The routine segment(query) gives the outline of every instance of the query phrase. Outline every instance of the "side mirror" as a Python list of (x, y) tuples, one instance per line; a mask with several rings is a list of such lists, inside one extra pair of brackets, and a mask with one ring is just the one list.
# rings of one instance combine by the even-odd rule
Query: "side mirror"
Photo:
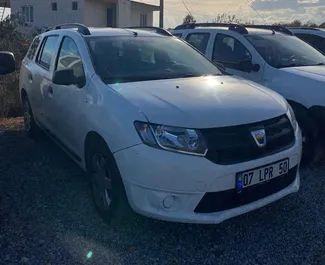
[(252, 71), (257, 72), (259, 71), (260, 67), (260, 65), (258, 64), (253, 64), (251, 59), (247, 59), (247, 60), (240, 61), (238, 64), (238, 70), (245, 72), (249, 72), (248, 73)]
[(0, 75), (3, 75), (11, 73), (15, 71), (16, 69), (16, 65), (15, 58), (13, 54), (13, 53), (5, 51), (0, 51)]
[(59, 85), (67, 85), (65, 86), (72, 85), (77, 85), (79, 88), (82, 85), (80, 81), (74, 74), (74, 73), (73, 69), (67, 68), (69, 69), (58, 70), (54, 72), (52, 83)]

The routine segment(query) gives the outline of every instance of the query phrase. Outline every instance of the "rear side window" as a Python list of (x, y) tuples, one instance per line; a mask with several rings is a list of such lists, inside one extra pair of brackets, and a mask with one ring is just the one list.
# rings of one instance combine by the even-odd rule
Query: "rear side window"
[(312, 46), (317, 49), (323, 53), (325, 53), (325, 39), (322, 37), (315, 35), (299, 33), (294, 34), (299, 38), (308, 43)]
[(35, 37), (27, 53), (27, 57), (31, 60), (33, 59), (36, 53), (38, 46), (40, 42), (40, 36), (36, 36), (38, 37)]
[(207, 46), (209, 41), (210, 35), (209, 33), (191, 33), (186, 37), (186, 41), (197, 49), (202, 53), (205, 54)]
[(57, 36), (48, 36), (43, 42), (42, 46), (38, 59), (38, 63), (46, 69), (49, 69), (56, 49), (57, 43), (59, 37)]

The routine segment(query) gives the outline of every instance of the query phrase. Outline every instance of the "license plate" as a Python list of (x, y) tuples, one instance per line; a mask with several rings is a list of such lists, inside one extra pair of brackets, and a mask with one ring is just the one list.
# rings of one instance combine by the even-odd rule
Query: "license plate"
[(287, 174), (289, 170), (289, 159), (286, 159), (269, 165), (239, 173), (236, 174), (236, 187), (239, 192), (246, 188), (259, 184), (266, 182), (283, 175)]

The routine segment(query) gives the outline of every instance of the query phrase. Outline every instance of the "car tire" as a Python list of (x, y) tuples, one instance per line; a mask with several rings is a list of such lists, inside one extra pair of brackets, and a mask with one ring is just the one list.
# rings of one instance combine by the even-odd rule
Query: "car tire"
[(297, 121), (302, 133), (303, 142), (303, 146), (301, 164), (302, 166), (306, 166), (312, 162), (313, 162), (316, 155), (317, 139), (318, 132), (318, 128), (314, 120), (308, 114), (307, 110), (306, 110), (301, 107), (294, 106), (293, 109), (295, 113)]
[(134, 217), (134, 213), (129, 205), (123, 182), (115, 160), (112, 154), (106, 144), (103, 140), (97, 140), (93, 143), (91, 143), (87, 155), (87, 171), (90, 179), (90, 183), (93, 201), (97, 211), (104, 221), (108, 223), (115, 221), (121, 222)]
[(43, 133), (42, 132), (38, 125), (36, 123), (34, 119), (34, 118), (30, 102), (29, 102), (28, 98), (25, 98), (23, 102), (23, 109), (24, 125), (27, 136), (28, 136), (33, 139), (37, 139), (41, 137)]

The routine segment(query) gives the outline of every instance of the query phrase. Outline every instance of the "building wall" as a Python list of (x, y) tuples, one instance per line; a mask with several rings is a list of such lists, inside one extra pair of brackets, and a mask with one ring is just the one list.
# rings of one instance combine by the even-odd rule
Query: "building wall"
[(153, 14), (152, 9), (143, 5), (139, 5), (137, 4), (131, 3), (131, 22), (130, 20), (131, 26), (140, 26), (140, 15), (142, 14), (146, 14), (147, 16), (147, 26), (152, 26), (153, 24)]
[(107, 9), (109, 4), (108, 4), (103, 1), (89, 0), (85, 0), (84, 13), (84, 21), (85, 25), (92, 27), (106, 27), (107, 23)]
[[(84, 23), (83, 11), (84, 9), (84, 0), (11, 0), (11, 14), (16, 14), (14, 13), (20, 12), (22, 6), (26, 5), (33, 6), (34, 12), (34, 22), (27, 23), (30, 27), (47, 27), (55, 25), (69, 22), (73, 22)], [(74, 1), (78, 2), (78, 10), (72, 10), (72, 2)], [(57, 2), (57, 11), (52, 10), (51, 2)]]

